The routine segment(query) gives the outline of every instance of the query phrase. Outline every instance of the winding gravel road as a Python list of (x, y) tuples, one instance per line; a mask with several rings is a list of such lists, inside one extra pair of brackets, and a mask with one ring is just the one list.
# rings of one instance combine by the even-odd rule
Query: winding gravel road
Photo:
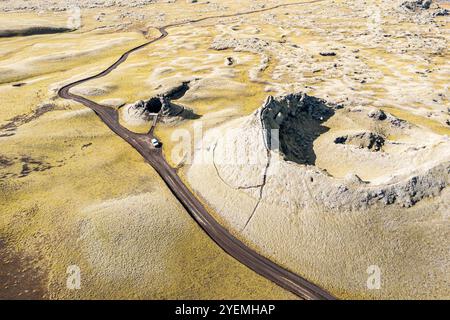
[(134, 133), (120, 125), (118, 113), (115, 109), (100, 105), (88, 99), (70, 92), (71, 88), (93, 79), (104, 77), (127, 59), (130, 54), (168, 36), (167, 28), (185, 25), (210, 19), (232, 17), (267, 11), (283, 7), (323, 2), (324, 0), (284, 4), (252, 11), (226, 15), (207, 17), (189, 21), (172, 24), (159, 28), (161, 36), (132, 49), (123, 54), (114, 64), (98, 74), (69, 84), (61, 88), (57, 93), (61, 98), (76, 101), (93, 110), (106, 125), (115, 133), (127, 142), (142, 155), (145, 160), (154, 168), (174, 195), (193, 218), (208, 235), (214, 241), (226, 252), (237, 260), (262, 276), (270, 280), (301, 298), (310, 300), (323, 299), (335, 299), (331, 294), (292, 272), (278, 265), (249, 248), (218, 223), (197, 198), (182, 181), (174, 169), (166, 161), (161, 150), (152, 146), (151, 141), (153, 137), (152, 129), (148, 134)]

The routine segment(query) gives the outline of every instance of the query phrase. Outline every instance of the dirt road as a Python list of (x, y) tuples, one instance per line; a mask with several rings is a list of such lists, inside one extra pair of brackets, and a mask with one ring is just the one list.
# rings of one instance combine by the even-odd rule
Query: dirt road
[(222, 18), (246, 15), (294, 5), (303, 5), (325, 1), (323, 0), (313, 1), (286, 4), (263, 9), (227, 15), (211, 17), (205, 17), (200, 19), (169, 25), (159, 28), (161, 36), (132, 49), (125, 53), (112, 65), (98, 74), (69, 84), (61, 88), (58, 93), (61, 98), (73, 100), (80, 103), (93, 110), (106, 125), (115, 133), (127, 142), (142, 155), (145, 160), (155, 169), (171, 191), (193, 218), (208, 235), (214, 241), (227, 253), (257, 273), (304, 299), (335, 299), (332, 295), (301, 277), (276, 264), (248, 247), (234, 236), (218, 223), (197, 198), (182, 181), (175, 171), (166, 161), (161, 150), (152, 146), (153, 130), (146, 134), (140, 134), (132, 132), (120, 125), (117, 111), (112, 108), (103, 106), (83, 97), (71, 93), (69, 89), (93, 79), (104, 77), (125, 61), (130, 54), (168, 36), (168, 28), (189, 24), (215, 18)]

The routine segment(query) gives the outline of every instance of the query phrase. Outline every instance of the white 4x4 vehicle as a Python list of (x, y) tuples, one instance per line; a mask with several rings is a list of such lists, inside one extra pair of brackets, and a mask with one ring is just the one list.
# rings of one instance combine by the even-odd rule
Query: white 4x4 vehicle
[(158, 139), (154, 138), (152, 139), (151, 140), (152, 145), (156, 148), (160, 147), (161, 144)]

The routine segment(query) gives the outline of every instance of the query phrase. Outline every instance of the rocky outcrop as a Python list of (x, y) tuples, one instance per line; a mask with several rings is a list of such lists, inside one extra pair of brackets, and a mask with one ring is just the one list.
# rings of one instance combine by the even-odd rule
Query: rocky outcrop
[(211, 49), (219, 50), (233, 49), (238, 52), (244, 52), (263, 53), (268, 48), (270, 44), (265, 40), (257, 38), (247, 38), (243, 39), (237, 38), (226, 38), (218, 36), (216, 37), (211, 45)]
[(401, 4), (401, 7), (414, 11), (419, 10), (426, 10), (430, 9), (432, 2), (432, 0), (417, 0), (413, 1), (406, 1)]
[(434, 12), (433, 15), (435, 17), (445, 16), (449, 16), (450, 15), (450, 11), (448, 9), (440, 8)]
[(385, 143), (386, 138), (376, 133), (370, 132), (362, 132), (357, 134), (341, 136), (335, 139), (335, 144), (341, 144), (352, 145), (358, 148), (371, 150), (372, 151), (380, 151)]
[(413, 12), (418, 13), (425, 12), (429, 13), (430, 18), (431, 17), (448, 16), (450, 12), (448, 9), (441, 8), (438, 4), (435, 3), (431, 0), (416, 0), (412, 1), (406, 1), (400, 4), (400, 8), (409, 12)]
[(33, 11), (37, 12), (40, 10), (59, 12), (67, 11), (72, 4), (83, 9), (106, 8), (110, 8), (115, 6), (124, 7), (142, 7), (156, 2), (158, 0), (104, 0), (100, 1), (82, 0), (78, 0), (73, 2), (65, 1), (49, 1), (16, 0), (12, 1), (2, 1), (0, 4), (0, 10), (7, 12), (12, 11)]

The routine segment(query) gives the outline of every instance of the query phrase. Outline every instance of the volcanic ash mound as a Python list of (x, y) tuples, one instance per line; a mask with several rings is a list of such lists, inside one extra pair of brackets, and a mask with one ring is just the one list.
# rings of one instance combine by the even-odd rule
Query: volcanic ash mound
[[(349, 109), (300, 93), (275, 98), (270, 96), (261, 108), (245, 119), (233, 122), (207, 133), (201, 153), (196, 153), (196, 160), (189, 173), (192, 180), (206, 171), (204, 166), (213, 166), (216, 176), (230, 188), (243, 191), (251, 196), (274, 204), (301, 207), (315, 206), (333, 210), (363, 210), (376, 205), (384, 206), (391, 205), (410, 207), (425, 198), (438, 196), (449, 183), (450, 161), (450, 139), (425, 130), (377, 109), (361, 108)], [(364, 175), (371, 178), (365, 180)]]

